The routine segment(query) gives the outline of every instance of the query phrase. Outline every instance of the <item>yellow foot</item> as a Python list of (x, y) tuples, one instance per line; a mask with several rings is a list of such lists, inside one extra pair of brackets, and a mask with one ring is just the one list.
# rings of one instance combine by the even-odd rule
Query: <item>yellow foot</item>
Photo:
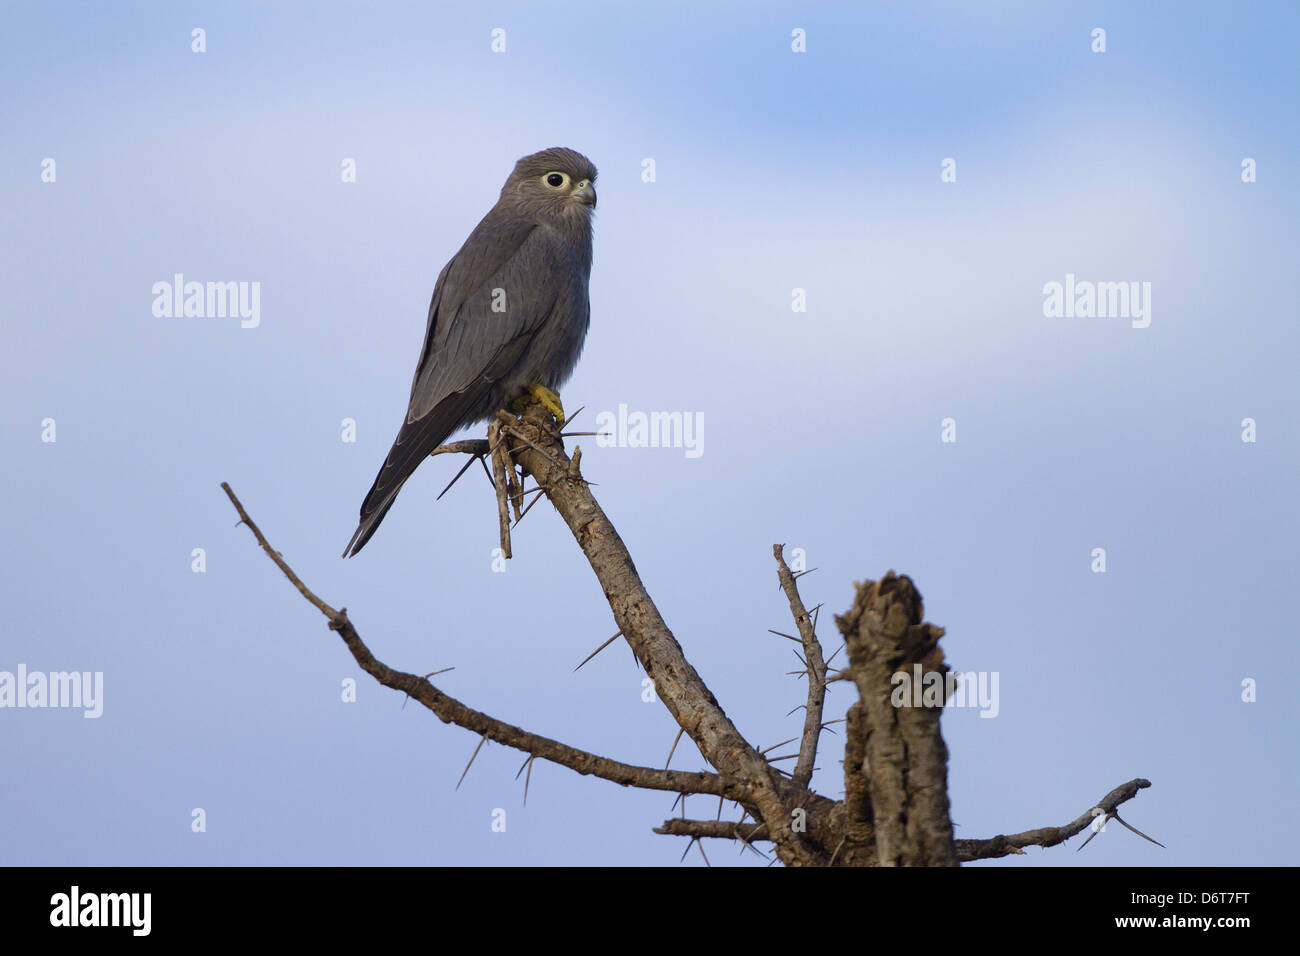
[(558, 393), (542, 385), (534, 383), (528, 387), (524, 395), (513, 403), (512, 408), (517, 412), (522, 412), (530, 402), (536, 402), (546, 408), (561, 424), (565, 419), (565, 414)]

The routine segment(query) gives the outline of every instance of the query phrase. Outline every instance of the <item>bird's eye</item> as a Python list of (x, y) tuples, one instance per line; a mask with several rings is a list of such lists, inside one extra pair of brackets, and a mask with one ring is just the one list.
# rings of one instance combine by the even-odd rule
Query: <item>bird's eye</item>
[(569, 181), (568, 175), (560, 172), (550, 172), (543, 177), (543, 182), (548, 186), (555, 189), (561, 188), (567, 185)]

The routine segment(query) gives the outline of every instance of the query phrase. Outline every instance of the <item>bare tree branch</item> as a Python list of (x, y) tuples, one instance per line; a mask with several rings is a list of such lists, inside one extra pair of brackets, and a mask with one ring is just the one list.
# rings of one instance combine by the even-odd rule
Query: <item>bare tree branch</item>
[(784, 797), (792, 789), (742, 736), (688, 660), (641, 581), (627, 548), (594, 498), (586, 481), (573, 469), (555, 432), (546, 425), (548, 413), (538, 405), (530, 405), (519, 423), (508, 431), (514, 456), (544, 489), (586, 556), (601, 585), (619, 627), (655, 686), (658, 696), (707, 761), (726, 777), (737, 779), (750, 796), (757, 814), (773, 833), (780, 858), (789, 865), (814, 865), (822, 859), (818, 849), (805, 843), (802, 835), (791, 828), (790, 809)]
[(470, 455), (480, 458), (487, 456), (490, 452), (490, 442), (484, 439), (469, 439), (449, 443), (439, 446), (430, 452), (430, 457), (446, 454), (452, 454), (461, 453)]
[(1150, 781), (1138, 777), (1114, 789), (1093, 807), (1063, 827), (1045, 827), (1008, 836), (1000, 835), (987, 839), (963, 839), (955, 841), (958, 860), (962, 862), (1001, 857), (1022, 852), (1022, 848), (1028, 846), (1050, 847), (1059, 844), (1090, 827), (1098, 809), (1104, 814), (1112, 814), (1119, 805), (1135, 797), (1139, 790), (1151, 787)]
[(422, 677), (392, 669), (374, 657), (349, 620), (345, 608), (336, 610), (314, 594), (273, 548), (249, 516), (229, 485), (223, 482), (221, 486), (265, 552), (307, 600), (328, 618), (330, 629), (338, 632), (361, 668), (383, 685), (403, 692), (425, 706), (446, 723), (452, 723), (492, 740), (569, 768), (581, 774), (596, 776), (622, 785), (656, 790), (720, 795), (746, 804), (751, 795), (739, 781), (712, 773), (671, 771), (626, 764), (583, 751), (503, 722), (471, 708), (443, 693)]
[[(706, 861), (703, 839), (739, 839), (744, 850), (760, 839), (775, 844), (776, 857), (788, 865), (948, 865), (1018, 853), (1028, 845), (1053, 846), (1080, 832), (1100, 814), (1157, 843), (1119, 818), (1116, 808), (1150, 783), (1139, 778), (1114, 790), (1095, 808), (1065, 826), (982, 840), (953, 840), (947, 793), (947, 750), (938, 726), (944, 694), (915, 706), (896, 706), (891, 696), (899, 672), (911, 677), (914, 664), (945, 688), (947, 670), (939, 644), (944, 630), (925, 622), (922, 600), (909, 579), (890, 572), (881, 580), (857, 585), (854, 605), (837, 620), (850, 661), (841, 671), (827, 673), (839, 649), (826, 660), (815, 630), (818, 607), (807, 611), (779, 544), (773, 547), (779, 583), (788, 600), (800, 637), (772, 631), (802, 646), (799, 675), (809, 679), (803, 734), (760, 751), (742, 736), (686, 657), (646, 590), (623, 542), (596, 501), (581, 471), (580, 449), (567, 456), (549, 412), (532, 404), (519, 419), (501, 411), (491, 425), (488, 440), (452, 442), (432, 454), (465, 453), (484, 464), (491, 457), (503, 551), (510, 553), (509, 505), (513, 505), (516, 525), (538, 499), (520, 509), (524, 496), (544, 493), (572, 533), (597, 578), (620, 631), (583, 662), (622, 635), (680, 729), (667, 761), (685, 735), (717, 773), (672, 771), (620, 763), (529, 732), (472, 709), (438, 690), (428, 678), (393, 670), (375, 658), (346, 615), (317, 597), (269, 544), (226, 483), (221, 486), (266, 553), (306, 599), (324, 614), (363, 670), (382, 684), (417, 700), (441, 719), (480, 735), (474, 756), (489, 739), (525, 752), (525, 802), (535, 757), (624, 785), (677, 793), (684, 819), (670, 820), (654, 832), (689, 837)], [(827, 685), (834, 680), (853, 680), (859, 695), (845, 716), (844, 800), (835, 801), (810, 790), (822, 730), (839, 720), (823, 720)], [(719, 796), (719, 820), (705, 821), (685, 819), (687, 794)], [(721, 821), (722, 800), (732, 800), (744, 811), (740, 821)], [(770, 753), (798, 739), (799, 752), (773, 757)], [(524, 491), (522, 478), (532, 475), (538, 487)], [(794, 759), (791, 774), (773, 764)]]
[[(1119, 805), (1135, 797), (1139, 790), (1152, 786), (1148, 780), (1138, 778), (1116, 788), (1106, 795), (1096, 806), (1062, 827), (1046, 827), (1009, 836), (1000, 835), (987, 839), (960, 839), (955, 841), (959, 862), (996, 858), (1023, 853), (1022, 848), (1029, 846), (1048, 847), (1059, 844), (1090, 827), (1099, 810), (1108, 815), (1114, 814)], [(765, 825), (716, 820), (704, 821), (675, 818), (667, 820), (653, 831), (658, 834), (723, 839), (741, 839), (749, 842), (768, 841)]]
[(746, 842), (769, 841), (766, 824), (715, 820), (707, 821), (674, 818), (665, 821), (662, 826), (654, 828), (653, 832), (660, 835), (687, 836), (698, 838), (739, 839)]
[(773, 553), (777, 562), (780, 585), (785, 592), (801, 638), (809, 682), (803, 734), (797, 763), (791, 775), (795, 786), (806, 787), (811, 779), (817, 752), (826, 688), (826, 666), (823, 660), (822, 650), (810, 617), (799, 594), (795, 579), (783, 558), (783, 544), (773, 544)]
[(438, 495), (436, 500), (440, 500), (456, 483), (473, 464), (476, 460), (482, 463), (487, 451), (487, 443), (481, 440), (457, 442), (435, 448), (429, 455), (433, 456), (456, 452), (461, 452), (471, 455), (462, 467)]
[(497, 505), (499, 524), (499, 546), (505, 559), (512, 558), (509, 508), (507, 501), (508, 487), (507, 470), (513, 473), (514, 466), (509, 456), (509, 450), (501, 432), (502, 426), (498, 421), (490, 423), (488, 432), (491, 452), (493, 479)]

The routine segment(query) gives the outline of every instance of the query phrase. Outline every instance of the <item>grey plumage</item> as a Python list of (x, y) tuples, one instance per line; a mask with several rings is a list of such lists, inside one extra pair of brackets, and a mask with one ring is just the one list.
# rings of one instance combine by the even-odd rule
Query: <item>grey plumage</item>
[(360, 522), (343, 555), (356, 555), (376, 531), (403, 484), (430, 452), (460, 427), (486, 419), (537, 384), (554, 390), (569, 377), (579, 357), (589, 322), (588, 282), (592, 259), (591, 213), (594, 209), (596, 169), (586, 157), (568, 148), (552, 148), (521, 158), (501, 190), (501, 196), (438, 276), (430, 305), (425, 340), (415, 372), (406, 419), (360, 510)]

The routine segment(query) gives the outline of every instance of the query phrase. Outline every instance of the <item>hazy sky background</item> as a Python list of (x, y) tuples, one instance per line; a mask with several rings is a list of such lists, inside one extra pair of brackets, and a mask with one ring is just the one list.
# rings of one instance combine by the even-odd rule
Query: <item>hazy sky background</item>
[[(662, 766), (677, 730), (620, 641), (575, 674), (572, 667), (617, 629), (594, 576), (549, 503), (518, 527), (507, 573), (492, 572), (497, 517), (489, 486), (474, 473), (435, 504), (459, 461), (427, 461), (358, 559), (338, 558), (403, 415), (435, 276), (491, 205), (517, 157), (555, 144), (579, 148), (600, 167), (590, 336), (563, 400), (589, 428), (600, 410), (683, 411), (704, 416), (703, 452), (583, 446), (583, 469), (687, 654), (749, 741), (763, 748), (798, 733), (803, 690), (788, 643), (766, 632), (793, 626), (777, 585), (770, 544), (802, 548), (815, 572), (800, 581), (829, 653), (855, 582), (895, 569), (917, 581), (952, 668), (999, 673), (999, 716), (950, 709), (943, 721), (956, 835), (975, 838), (1068, 822), (1134, 776), (1154, 783), (1120, 812), (1166, 850), (1112, 825), (1078, 855), (1080, 841), (981, 866), (1294, 863), (1300, 838), (1283, 826), (1297, 799), (1297, 311), (1297, 9), (1289, 3), (871, 4), (223, 4), (5, 4), (0, 42), (2, 341), (0, 360), (2, 669), (103, 671), (104, 711), (0, 709), (0, 863), (31, 864), (677, 864), (686, 842), (650, 833), (672, 813), (673, 796), (633, 791), (538, 762), (524, 807), (519, 753), (490, 743), (454, 790), (477, 739), (374, 683), (237, 524), (219, 483), (225, 479), (308, 585), (349, 615), (380, 660), (419, 673), (455, 665), (435, 683), (467, 704), (534, 731), (627, 762)], [(154, 317), (152, 285), (179, 272), (196, 281), (260, 281), (262, 320)], [(1152, 321), (1043, 317), (1043, 284), (1079, 280), (1151, 282)], [(824, 737), (815, 788), (839, 799), (843, 735)], [(852, 694), (836, 684), (826, 714), (841, 718)], [(717, 843), (712, 863), (760, 862)], [(689, 814), (713, 817), (717, 801), (692, 797)], [(704, 766), (685, 742), (672, 766)], [(206, 29), (207, 53), (191, 53), (191, 28)], [(358, 703), (339, 700), (347, 677), (358, 678)], [(1257, 161), (1258, 183), (1240, 181), (1244, 157)], [(807, 53), (791, 52), (793, 28), (807, 30)], [(791, 289), (806, 289), (807, 312), (791, 311)], [(494, 27), (506, 29), (506, 53), (489, 49)], [(1091, 52), (1093, 28), (1106, 29), (1106, 53)]]

